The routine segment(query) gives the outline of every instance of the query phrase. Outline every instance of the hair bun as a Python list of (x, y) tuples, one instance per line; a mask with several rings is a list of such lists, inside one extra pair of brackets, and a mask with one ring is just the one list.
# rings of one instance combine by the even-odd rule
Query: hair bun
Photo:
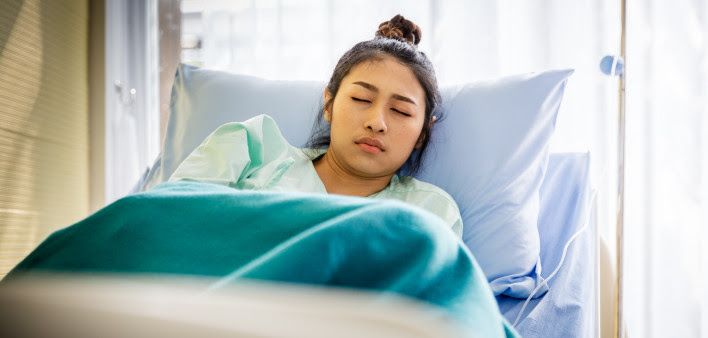
[(420, 43), (422, 33), (419, 27), (411, 21), (406, 19), (399, 14), (395, 16), (390, 20), (380, 24), (375, 36), (381, 38), (389, 38), (398, 40), (409, 44), (416, 47)]

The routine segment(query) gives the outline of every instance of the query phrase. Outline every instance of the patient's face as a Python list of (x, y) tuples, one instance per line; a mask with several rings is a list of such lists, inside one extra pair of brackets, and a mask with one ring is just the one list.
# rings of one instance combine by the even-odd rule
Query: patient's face
[(363, 177), (380, 177), (393, 174), (403, 165), (418, 144), (425, 117), (425, 92), (412, 71), (390, 56), (380, 60), (364, 62), (354, 67), (342, 81), (338, 92), (330, 109), (325, 112), (325, 117), (331, 124), (331, 143), (328, 151), (342, 168), (353, 174)]

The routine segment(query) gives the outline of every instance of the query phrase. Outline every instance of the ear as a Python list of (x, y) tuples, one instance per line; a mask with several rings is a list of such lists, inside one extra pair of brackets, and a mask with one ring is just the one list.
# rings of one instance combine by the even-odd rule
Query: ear
[(326, 121), (331, 123), (332, 115), (332, 108), (333, 104), (327, 105), (327, 103), (331, 97), (332, 95), (328, 88), (326, 87), (325, 86), (324, 95), (324, 105), (325, 103), (324, 111), (324, 117)]
[[(414, 148), (415, 149), (419, 149), (423, 144), (425, 140), (425, 134), (421, 133), (421, 134)], [(432, 128), (433, 124), (437, 119), (437, 117), (433, 115), (431, 122), (429, 124), (429, 129)]]

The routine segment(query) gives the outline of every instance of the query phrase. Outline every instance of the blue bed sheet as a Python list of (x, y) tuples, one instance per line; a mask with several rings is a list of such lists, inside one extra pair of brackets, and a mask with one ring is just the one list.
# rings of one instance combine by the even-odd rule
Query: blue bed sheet
[[(541, 259), (544, 270), (541, 275), (546, 279), (560, 262), (564, 246), (575, 233), (587, 224), (586, 229), (578, 235), (568, 248), (564, 263), (554, 277), (549, 281), (550, 289), (544, 296), (530, 301), (515, 328), (523, 337), (595, 337), (595, 290), (594, 286), (595, 266), (594, 224), (590, 220), (592, 207), (589, 171), (590, 157), (588, 153), (566, 153), (550, 155), (548, 170), (542, 186), (540, 195), (541, 205), (538, 224), (541, 243)], [(515, 321), (525, 300), (502, 296), (498, 296), (497, 301), (503, 314), (511, 324)]]

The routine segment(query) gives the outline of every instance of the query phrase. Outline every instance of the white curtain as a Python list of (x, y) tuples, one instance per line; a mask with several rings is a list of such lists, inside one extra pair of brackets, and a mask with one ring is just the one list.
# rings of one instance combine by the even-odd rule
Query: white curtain
[(626, 245), (627, 259), (625, 272), (626, 282), (627, 320), (634, 337), (708, 337), (708, 291), (708, 251), (706, 237), (708, 222), (708, 26), (708, 2), (692, 0), (660, 1), (633, 0), (628, 2), (627, 73), (627, 147)]
[[(200, 49), (183, 51), (183, 60), (211, 68), (277, 79), (327, 80), (338, 58), (355, 43), (372, 37), (378, 24), (399, 13), (415, 21), (424, 30), (420, 48), (432, 58), (442, 85), (554, 68), (574, 68), (557, 123), (557, 129), (552, 146), (553, 151), (592, 151), (592, 184), (598, 191), (599, 231), (614, 249), (616, 195), (618, 80), (600, 73), (599, 62), (605, 54), (619, 54), (620, 34), (620, 0), (495, 0), (461, 1), (408, 0), (386, 1), (307, 0), (211, 1), (183, 0), (183, 35), (200, 41)], [(708, 224), (708, 135), (708, 40), (708, 2), (704, 0), (629, 0), (627, 7), (627, 114), (625, 252), (625, 314), (630, 337), (708, 336), (708, 291), (708, 253), (705, 229)]]
[(105, 204), (110, 203), (126, 195), (139, 180), (141, 176), (152, 163), (159, 152), (159, 78), (157, 24), (157, 2), (153, 0), (115, 0), (106, 2), (106, 64), (105, 87), (106, 91), (105, 160)]

